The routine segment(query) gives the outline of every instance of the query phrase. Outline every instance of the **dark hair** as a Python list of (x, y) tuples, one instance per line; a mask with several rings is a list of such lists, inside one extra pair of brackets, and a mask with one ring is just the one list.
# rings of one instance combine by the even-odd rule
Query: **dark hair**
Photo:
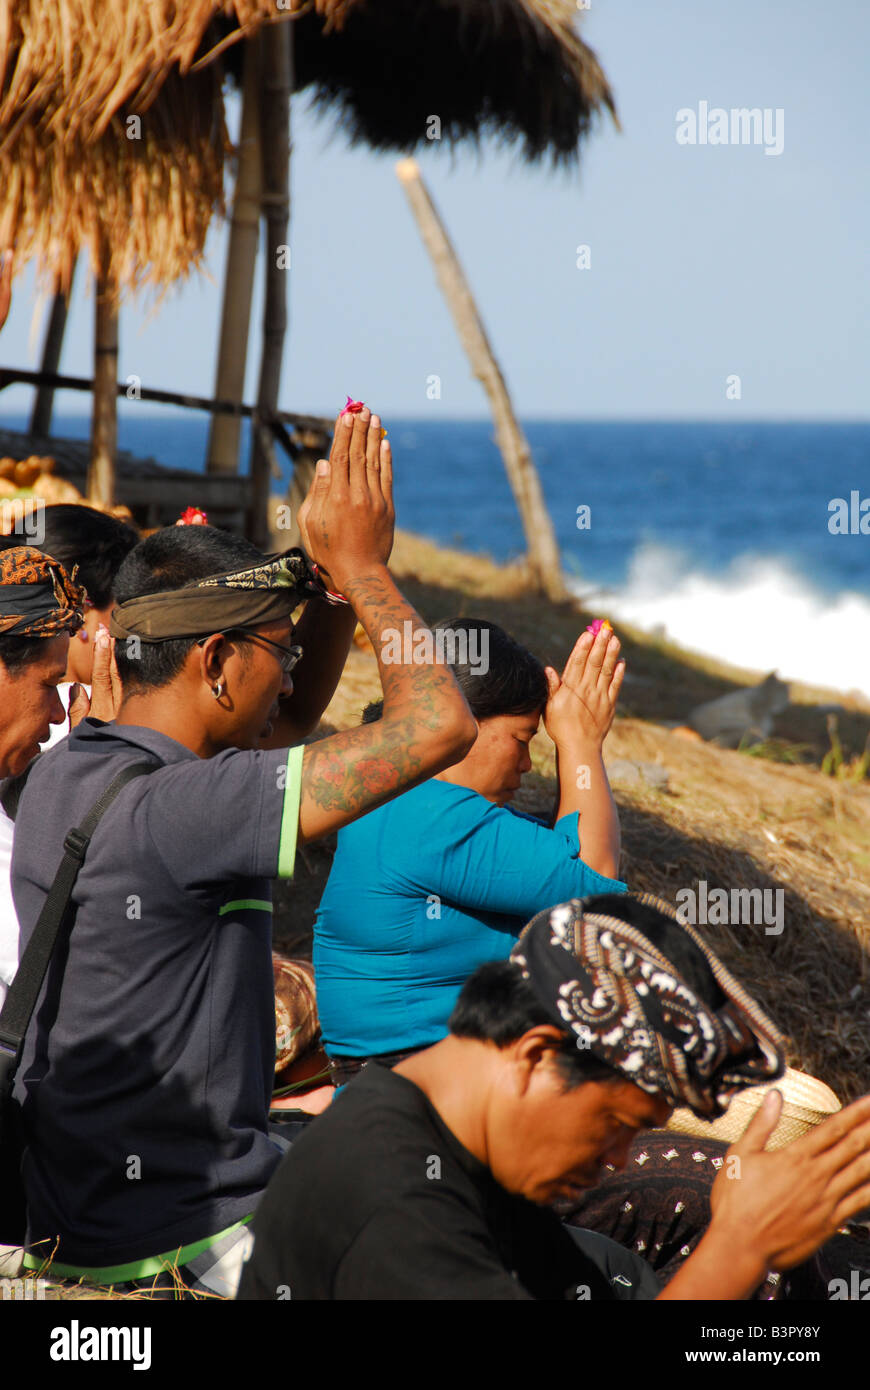
[(20, 636), (0, 634), (0, 661), (8, 673), (13, 674), (23, 671), (43, 654), (45, 638), (38, 636)]
[[(171, 526), (159, 530), (135, 547), (121, 565), (115, 580), (115, 597), (119, 604), (139, 596), (181, 588), (204, 577), (252, 566), (262, 561), (263, 553), (246, 540), (210, 526)], [(152, 643), (142, 641), (139, 657), (128, 656), (124, 640), (116, 643), (116, 661), (124, 690), (160, 688), (178, 676), (197, 638), (183, 638)]]
[(53, 504), (43, 509), (44, 538), (38, 542), (29, 537), (7, 536), (0, 538), (0, 548), (6, 549), (13, 545), (29, 544), (59, 561), (71, 575), (74, 566), (79, 566), (75, 581), (86, 589), (88, 598), (96, 608), (105, 609), (113, 599), (115, 576), (125, 558), (138, 543), (139, 537), (132, 527), (121, 521), (85, 505), (71, 504)]
[[(542, 1025), (553, 1026), (553, 1020), (523, 976), (519, 967), (509, 960), (488, 962), (478, 967), (465, 983), (448, 1021), (451, 1035), (493, 1043), (499, 1048), (507, 1047), (533, 1028)], [(625, 1081), (622, 1074), (599, 1059), (590, 1050), (578, 1048), (576, 1040), (566, 1031), (563, 1044), (556, 1049), (556, 1059), (568, 1089), (595, 1080)]]
[[(490, 1042), (503, 1049), (530, 1029), (554, 1022), (515, 963), (506, 960), (487, 963), (479, 967), (465, 983), (447, 1025), (452, 1035)], [(705, 957), (681, 926), (652, 906), (622, 894), (597, 895), (586, 901), (589, 909), (631, 924), (665, 955), (696, 995), (707, 1005), (716, 1009), (726, 1001)], [(566, 1030), (564, 1043), (556, 1055), (568, 1089), (592, 1080), (626, 1080), (622, 1073), (594, 1056), (588, 1049), (579, 1049), (573, 1035)]]
[[(477, 722), (492, 717), (541, 713), (548, 699), (548, 684), (543, 666), (533, 654), (514, 640), (507, 632), (495, 623), (473, 618), (454, 618), (432, 624), (432, 631), (447, 630), (456, 633), (485, 633), (488, 664), (485, 672), (479, 669), (480, 662), (447, 660)], [(363, 723), (374, 722), (381, 717), (383, 701), (368, 705), (363, 714)]]

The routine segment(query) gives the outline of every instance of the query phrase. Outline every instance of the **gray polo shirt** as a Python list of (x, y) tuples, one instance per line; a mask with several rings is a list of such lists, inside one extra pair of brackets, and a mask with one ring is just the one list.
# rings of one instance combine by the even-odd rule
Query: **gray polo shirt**
[(67, 950), (57, 949), (28, 1033), (16, 1083), (28, 1141), (24, 1169), (29, 1211), (28, 1244), (59, 1240), (56, 1261), (82, 1266), (112, 1266), (155, 1256), (215, 1234), (251, 1213), (281, 1155), (266, 1132), (275, 1046), (270, 879), (293, 874), (303, 750), (225, 751), (206, 761), (160, 732), (87, 720), (33, 766), (16, 818), (11, 880), (24, 950), (61, 857), (63, 841), (122, 767), (154, 757), (159, 770), (124, 787), (97, 828), (74, 892), (77, 915)]

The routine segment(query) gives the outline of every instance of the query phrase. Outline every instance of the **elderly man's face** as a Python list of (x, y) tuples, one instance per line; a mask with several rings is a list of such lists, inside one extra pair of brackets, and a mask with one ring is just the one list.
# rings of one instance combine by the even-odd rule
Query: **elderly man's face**
[(0, 777), (18, 775), (38, 753), (40, 743), (49, 737), (51, 724), (63, 723), (67, 715), (57, 691), (57, 684), (64, 679), (70, 637), (65, 633), (50, 638), (38, 639), (38, 654), (24, 666), (10, 673), (0, 660)]
[(597, 1184), (607, 1163), (621, 1169), (626, 1163), (630, 1143), (640, 1130), (664, 1125), (672, 1110), (671, 1102), (659, 1095), (651, 1095), (628, 1081), (591, 1081), (567, 1090), (553, 1053), (547, 1053), (529, 1071), (506, 1070), (487, 1119), (487, 1150), (490, 1169), (503, 1187), (541, 1205), (572, 1196)]

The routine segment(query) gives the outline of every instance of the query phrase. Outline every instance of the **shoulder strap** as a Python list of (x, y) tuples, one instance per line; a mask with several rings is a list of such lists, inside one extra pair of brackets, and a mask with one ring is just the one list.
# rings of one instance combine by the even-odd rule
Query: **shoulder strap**
[(26, 948), (0, 1014), (0, 1096), (9, 1088), (20, 1059), (23, 1042), (59, 933), (68, 911), (71, 894), (97, 824), (124, 786), (134, 778), (154, 772), (160, 764), (139, 762), (120, 771), (92, 807), (80, 825), (70, 830), (64, 839), (64, 854), (31, 937)]

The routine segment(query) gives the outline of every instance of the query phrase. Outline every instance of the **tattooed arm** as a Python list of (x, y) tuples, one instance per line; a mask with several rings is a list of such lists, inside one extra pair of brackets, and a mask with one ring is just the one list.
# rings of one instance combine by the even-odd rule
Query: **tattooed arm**
[(427, 630), (419, 616), (401, 594), (385, 568), (354, 581), (344, 589), (377, 652), (384, 697), (383, 717), (375, 724), (362, 726), (327, 738), (306, 748), (303, 760), (300, 817), (300, 841), (308, 841), (335, 830), (463, 758), (476, 737), (477, 727), (449, 666), (435, 664), (393, 663), (382, 661), (382, 638), (388, 628), (402, 635), (404, 622), (411, 622), (413, 634)]
[[(371, 641), (377, 657), (384, 696), (383, 718), (378, 722), (332, 736), (306, 748), (303, 758), (299, 841), (309, 841), (337, 829), (463, 758), (476, 737), (477, 727), (450, 668), (445, 665), (384, 660), (384, 645), (396, 634), (405, 653), (414, 649), (414, 635), (427, 629), (417, 613), (399, 592), (386, 567), (393, 537), (392, 474), (389, 441), (381, 441), (380, 419), (366, 410), (355, 416), (339, 416), (331, 459), (318, 461), (314, 483), (299, 513), (300, 530), (308, 553), (328, 575), (330, 588), (344, 594)], [(407, 622), (412, 641), (404, 642)]]

